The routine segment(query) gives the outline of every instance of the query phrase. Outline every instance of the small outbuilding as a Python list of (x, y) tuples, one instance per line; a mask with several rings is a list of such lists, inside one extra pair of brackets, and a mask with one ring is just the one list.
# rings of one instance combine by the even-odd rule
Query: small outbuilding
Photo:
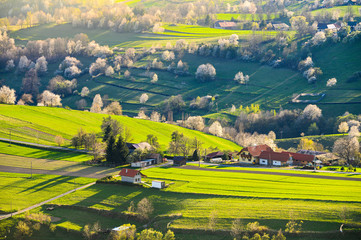
[(152, 181), (152, 188), (162, 189), (165, 188), (165, 182), (163, 181), (159, 181), (156, 180)]
[(121, 180), (122, 182), (137, 183), (141, 183), (141, 178), (146, 176), (144, 175), (138, 170), (123, 168), (119, 174), (121, 176)]
[(177, 156), (173, 158), (173, 166), (181, 166), (186, 165), (186, 158), (181, 156)]

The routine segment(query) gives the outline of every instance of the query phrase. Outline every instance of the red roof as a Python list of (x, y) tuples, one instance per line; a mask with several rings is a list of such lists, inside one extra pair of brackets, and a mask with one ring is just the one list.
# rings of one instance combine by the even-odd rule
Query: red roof
[(236, 27), (236, 23), (234, 22), (218, 22), (219, 26), (223, 28), (232, 27)]
[(289, 153), (292, 157), (294, 160), (301, 161), (314, 162), (312, 161), (316, 158), (315, 157), (314, 155), (310, 155), (298, 153), (286, 152), (283, 153)]
[(283, 162), (287, 162), (290, 159), (291, 155), (289, 153), (283, 152), (282, 153), (270, 151), (265, 151), (261, 153), (259, 157), (260, 157), (260, 159), (274, 160)]
[(252, 146), (244, 148), (239, 152), (239, 154), (246, 151), (250, 153), (253, 157), (259, 157), (261, 153), (265, 151), (269, 152), (273, 152), (273, 150), (267, 145), (259, 145), (257, 146)]
[(119, 174), (121, 176), (132, 177), (134, 177), (139, 173), (141, 172), (138, 170), (123, 168)]

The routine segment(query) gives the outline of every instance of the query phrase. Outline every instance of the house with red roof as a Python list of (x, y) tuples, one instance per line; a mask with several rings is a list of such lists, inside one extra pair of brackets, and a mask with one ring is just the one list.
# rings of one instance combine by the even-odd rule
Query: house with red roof
[(239, 161), (240, 163), (249, 164), (259, 164), (259, 157), (261, 153), (265, 151), (269, 152), (273, 152), (272, 148), (267, 145), (259, 145), (255, 146), (251, 146), (244, 148), (237, 154), (239, 157)]
[(282, 152), (266, 151), (262, 151), (259, 157), (259, 163), (260, 165), (275, 166), (281, 166), (288, 165), (292, 164), (292, 157), (290, 153), (286, 152)]
[(137, 183), (141, 183), (141, 180), (142, 176), (145, 177), (147, 176), (144, 175), (138, 170), (124, 168), (120, 171), (119, 175), (121, 176), (121, 180), (122, 182)]
[(233, 30), (237, 28), (237, 24), (235, 22), (231, 21), (217, 21), (216, 23), (215, 21), (214, 28), (221, 29), (226, 29)]

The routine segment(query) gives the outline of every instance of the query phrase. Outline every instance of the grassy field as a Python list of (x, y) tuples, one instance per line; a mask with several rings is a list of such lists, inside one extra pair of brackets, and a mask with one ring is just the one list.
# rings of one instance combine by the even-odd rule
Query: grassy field
[[(261, 20), (259, 14), (248, 14), (230, 13), (218, 13), (220, 14), (216, 14), (217, 21), (218, 20), (224, 20), (228, 21), (232, 19), (232, 18), (237, 20), (250, 21), (255, 20), (253, 21), (270, 20), (278, 18), (279, 18), (279, 14), (275, 14), (275, 13), (270, 14), (270, 18), (269, 20), (267, 14), (262, 14), (262, 18)], [(253, 16), (253, 20), (252, 18)]]
[(10, 144), (6, 142), (1, 142), (0, 140), (0, 152), (1, 154), (5, 154), (25, 157), (34, 158), (54, 160), (61, 160), (77, 162), (82, 162), (91, 160), (92, 159), (91, 155), (78, 153), (63, 151), (49, 150), (42, 148), (31, 147), (23, 145), (15, 144)]
[[(167, 93), (181, 94), (187, 103), (198, 96), (203, 96), (207, 94), (220, 96), (217, 102), (218, 108), (225, 110), (235, 103), (237, 107), (241, 104), (245, 106), (254, 103), (261, 104), (262, 109), (277, 109), (281, 106), (285, 108), (304, 108), (307, 104), (290, 103), (293, 94), (306, 93), (326, 93), (326, 96), (319, 104), (325, 115), (339, 115), (344, 113), (345, 109), (353, 113), (359, 113), (359, 106), (356, 102), (361, 102), (361, 91), (356, 83), (346, 83), (346, 79), (355, 72), (360, 70), (358, 63), (360, 58), (358, 53), (361, 49), (359, 42), (350, 44), (339, 44), (321, 47), (314, 51), (312, 56), (316, 66), (321, 68), (324, 74), (320, 76), (316, 84), (310, 86), (300, 73), (287, 69), (276, 69), (255, 63), (249, 63), (222, 59), (201, 57), (187, 54), (181, 59), (190, 66), (190, 73), (194, 73), (200, 64), (209, 62), (216, 67), (217, 75), (217, 80), (208, 85), (195, 80), (193, 76), (181, 77), (162, 71), (152, 71), (157, 73), (159, 79), (156, 85), (150, 83), (149, 78), (142, 76), (144, 70), (130, 69), (134, 80), (125, 80), (122, 74), (112, 78), (100, 77), (93, 81), (89, 81), (89, 76), (83, 76), (78, 79), (78, 89), (87, 86), (91, 91), (91, 97), (97, 93), (108, 94), (111, 99), (120, 101), (125, 112), (131, 115), (135, 115), (141, 107), (146, 107), (150, 113), (162, 101), (167, 98)], [(194, 41), (216, 41), (221, 37), (226, 37), (234, 33), (239, 34), (241, 42), (252, 36), (252, 31), (233, 31), (190, 25), (164, 25), (166, 32), (159, 34), (152, 34), (116, 33), (105, 30), (74, 29), (68, 24), (61, 25), (45, 25), (13, 32), (10, 34), (20, 43), (28, 40), (41, 39), (48, 37), (58, 37), (61, 32), (66, 32), (70, 38), (81, 31), (89, 35), (89, 38), (103, 44), (114, 46), (138, 47), (146, 43), (148, 47), (154, 44), (164, 45), (168, 41), (173, 42), (179, 39), (185, 39), (189, 42)], [(238, 85), (232, 80), (239, 70), (250, 76), (250, 82), (248, 86)], [(7, 84), (16, 89), (20, 89), (22, 76), (17, 76), (15, 82), (12, 75), (4, 74), (4, 79), (8, 79)], [(135, 65), (142, 68), (155, 58), (161, 58), (159, 53), (140, 60)], [(49, 65), (49, 74), (42, 78), (42, 88), (45, 88), (52, 72), (57, 68), (59, 63)], [(75, 102), (81, 98), (73, 96), (63, 99), (63, 104), (75, 108)], [(326, 88), (326, 81), (335, 76), (338, 82), (335, 88)], [(149, 94), (149, 101), (144, 105), (139, 104), (139, 96), (145, 92)], [(265, 37), (276, 34), (273, 30), (260, 33)], [(203, 115), (214, 114), (215, 109), (209, 112), (195, 111), (195, 113)], [(91, 59), (82, 59), (85, 66), (91, 63)], [(346, 65), (342, 72), (336, 66)], [(107, 84), (114, 84), (120, 87), (116, 87)], [(90, 106), (91, 100), (87, 99)]]
[[(230, 229), (232, 219), (241, 218), (244, 224), (257, 220), (273, 229), (283, 228), (291, 215), (297, 220), (304, 220), (303, 230), (308, 231), (322, 231), (337, 230), (342, 221), (339, 216), (343, 208), (347, 209), (347, 223), (358, 223), (361, 219), (361, 204), (360, 199), (361, 189), (358, 182), (348, 182), (336, 180), (325, 180), (306, 178), (218, 172), (207, 172), (192, 170), (165, 168), (157, 168), (143, 171), (148, 177), (147, 181), (154, 179), (164, 180), (168, 183), (175, 183), (165, 190), (157, 190), (125, 186), (98, 184), (58, 200), (54, 203), (87, 207), (112, 211), (122, 211), (126, 210), (131, 201), (137, 202), (146, 196), (151, 200), (155, 209), (154, 216), (159, 215), (181, 213), (182, 217), (172, 223), (171, 227), (193, 229), (207, 227), (209, 214), (213, 211), (217, 211), (217, 229)], [(71, 217), (64, 217), (66, 221), (76, 224)], [(74, 229), (78, 226), (74, 225)]]
[(0, 212), (8, 212), (20, 210), (56, 196), (80, 186), (81, 186), (94, 181), (94, 179), (59, 176), (41, 175), (33, 175), (33, 178), (29, 179), (30, 175), (26, 174), (6, 173), (0, 172), (0, 189), (1, 193), (0, 200)]
[(344, 15), (350, 11), (355, 17), (359, 17), (361, 16), (359, 10), (361, 7), (360, 5), (353, 5), (351, 6), (340, 6), (329, 8), (318, 9), (311, 12), (312, 15), (315, 16), (321, 14), (322, 16), (322, 13), (327, 11), (328, 12), (338, 11), (340, 12), (340, 16), (341, 18), (345, 16)]
[[(300, 169), (294, 169), (293, 167), (277, 168), (268, 168), (263, 166), (257, 165), (250, 167), (238, 166), (226, 165), (228, 166), (220, 165), (215, 165), (201, 164), (201, 168), (207, 169), (226, 170), (235, 170), (233, 171), (242, 170), (258, 172), (282, 173), (310, 175), (323, 176), (342, 177), (361, 178), (361, 175), (350, 172), (345, 171), (344, 173), (340, 173), (332, 172), (328, 173), (326, 172), (322, 172), (322, 170), (325, 170), (330, 171), (329, 168), (332, 168), (335, 166), (325, 167), (316, 172), (312, 170), (313, 171), (307, 171)], [(193, 163), (186, 163), (188, 164), (186, 165), (199, 167), (199, 164)], [(339, 171), (341, 167), (335, 167)], [(357, 169), (357, 172), (360, 172), (361, 170)]]
[[(249, 39), (252, 34), (260, 34), (265, 37), (269, 36), (273, 36), (277, 34), (277, 32), (273, 31), (260, 32), (260, 31), (253, 32), (248, 30), (226, 30), (190, 25), (179, 24), (174, 26), (166, 23), (164, 26), (166, 32), (157, 34), (153, 33), (118, 33), (110, 30), (100, 29), (74, 28), (69, 24), (46, 24), (40, 26), (12, 31), (9, 35), (15, 39), (17, 44), (26, 44), (27, 41), (34, 40), (41, 40), (49, 38), (64, 37), (73, 37), (79, 33), (84, 33), (88, 35), (90, 40), (94, 40), (101, 45), (105, 45), (123, 47), (150, 47), (153, 45), (160, 45), (165, 46), (167, 42), (171, 42), (173, 44), (180, 39), (184, 39), (190, 42), (215, 42), (221, 37), (226, 37), (235, 34), (239, 35), (240, 39)], [(295, 33), (290, 32), (291, 36)]]
[[(35, 107), (23, 106), (0, 105), (0, 127), (0, 137), (7, 137), (9, 128), (13, 129), (13, 139), (17, 139), (32, 142), (36, 142), (35, 132), (40, 132), (55, 136), (60, 135), (69, 140), (81, 128), (89, 132), (101, 133), (100, 126), (103, 118), (108, 116), (103, 114), (97, 114), (86, 112), (62, 109), (60, 108)], [(181, 132), (186, 136), (190, 138), (197, 137), (200, 141), (204, 142), (204, 147), (217, 147), (220, 149), (240, 150), (240, 146), (227, 140), (196, 131), (183, 128), (173, 125), (131, 118), (123, 116), (114, 116), (120, 123), (129, 128), (133, 138), (133, 142), (140, 142), (145, 141), (148, 134), (152, 134), (157, 136), (162, 150), (165, 150), (168, 146), (172, 132), (177, 131)], [(39, 143), (54, 144), (54, 140), (39, 137)], [(24, 128), (28, 131), (23, 131)], [(60, 126), (67, 126), (65, 128)]]

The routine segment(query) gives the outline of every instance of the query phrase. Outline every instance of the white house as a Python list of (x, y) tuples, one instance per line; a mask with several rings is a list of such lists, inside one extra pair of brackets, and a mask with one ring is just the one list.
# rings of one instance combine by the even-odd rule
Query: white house
[(161, 189), (165, 187), (165, 182), (163, 181), (159, 181), (155, 180), (153, 181), (152, 182), (152, 188), (156, 188)]
[(138, 170), (123, 168), (119, 174), (121, 177), (121, 181), (125, 182), (134, 183), (141, 183), (141, 178), (142, 176), (147, 177), (144, 175)]
[(213, 158), (209, 160), (211, 161), (209, 162), (214, 163), (221, 163), (223, 161), (222, 158)]

